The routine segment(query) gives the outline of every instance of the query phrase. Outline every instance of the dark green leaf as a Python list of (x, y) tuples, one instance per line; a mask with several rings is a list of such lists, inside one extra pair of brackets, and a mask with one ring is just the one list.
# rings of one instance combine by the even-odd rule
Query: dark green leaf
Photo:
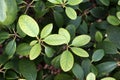
[(15, 53), (16, 49), (16, 44), (15, 40), (12, 40), (6, 45), (5, 52), (9, 57), (10, 58), (12, 58)]
[(104, 55), (104, 50), (103, 49), (99, 49), (95, 51), (92, 56), (92, 61), (94, 62), (98, 61), (102, 59)]
[(84, 78), (84, 72), (82, 68), (79, 64), (75, 63), (72, 69), (72, 71), (76, 77), (77, 78), (80, 80), (83, 80)]
[(26, 59), (22, 59), (21, 61), (20, 59), (19, 65), (19, 69), (21, 73), (26, 79), (27, 80), (36, 80), (37, 76), (37, 70), (35, 65), (34, 62), (30, 61)]
[(13, 79), (11, 80), (15, 79), (19, 79), (18, 78), (17, 72), (16, 74), (15, 72), (11, 70), (7, 70), (5, 73), (6, 80), (7, 79), (11, 79), (9, 80)]
[(47, 46), (45, 46), (45, 53), (47, 56), (48, 57), (53, 57), (53, 56), (55, 52), (56, 51), (52, 48)]
[(100, 0), (100, 2), (106, 6), (109, 6), (110, 2), (110, 0)]

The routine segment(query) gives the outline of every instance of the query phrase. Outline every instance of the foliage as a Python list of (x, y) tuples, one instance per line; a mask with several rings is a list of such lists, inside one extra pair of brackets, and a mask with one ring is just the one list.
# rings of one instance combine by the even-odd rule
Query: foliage
[(120, 80), (120, 40), (120, 27), (119, 29), (120, 23), (120, 0), (0, 0), (0, 80)]

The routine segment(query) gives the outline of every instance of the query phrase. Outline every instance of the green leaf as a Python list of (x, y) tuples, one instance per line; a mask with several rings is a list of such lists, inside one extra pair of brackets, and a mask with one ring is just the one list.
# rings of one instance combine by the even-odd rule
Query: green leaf
[(76, 54), (77, 56), (84, 57), (89, 57), (89, 55), (84, 49), (75, 47), (71, 47), (71, 49), (75, 55)]
[(100, 2), (106, 6), (109, 6), (110, 4), (110, 0), (100, 0)]
[(73, 80), (72, 76), (69, 75), (65, 73), (61, 73), (61, 74), (56, 75), (54, 80)]
[(47, 46), (45, 46), (45, 53), (47, 56), (48, 57), (53, 57), (53, 56), (55, 52), (56, 51), (52, 48)]
[(77, 14), (75, 10), (74, 9), (70, 7), (66, 7), (65, 10), (66, 15), (71, 19), (74, 20), (77, 18)]
[(12, 58), (15, 53), (16, 49), (16, 44), (15, 40), (12, 40), (6, 45), (5, 52), (9, 57), (10, 58)]
[(103, 36), (101, 32), (99, 31), (97, 31), (95, 35), (95, 39), (97, 42), (101, 42), (103, 40)]
[(34, 40), (30, 42), (30, 46), (34, 46), (38, 41), (39, 40)]
[(96, 47), (99, 49), (103, 49), (106, 55), (107, 54), (116, 54), (117, 53), (117, 49), (116, 45), (112, 43), (107, 41), (102, 41), (104, 42), (98, 43)]
[(83, 2), (83, 0), (68, 0), (67, 4), (72, 5), (72, 6), (77, 5)]
[(62, 14), (56, 11), (54, 11), (54, 18), (56, 23), (58, 27), (62, 27), (64, 23), (64, 20)]
[(84, 78), (84, 72), (82, 68), (79, 64), (75, 63), (72, 69), (73, 74), (77, 77), (76, 78), (80, 79), (78, 80), (83, 80)]
[(20, 44), (17, 46), (16, 53), (22, 56), (28, 56), (30, 52), (31, 46), (30, 45), (26, 43), (21, 43), (23, 44)]
[(107, 17), (107, 21), (111, 24), (115, 26), (119, 25), (120, 23), (120, 21), (117, 17), (110, 15)]
[(9, 80), (13, 80), (18, 79), (18, 77), (17, 73), (12, 70), (7, 70), (5, 73), (5, 78)]
[(118, 5), (120, 5), (120, 0), (118, 0)]
[(60, 65), (63, 71), (67, 72), (68, 71), (72, 69), (74, 62), (74, 58), (71, 52), (67, 50), (63, 52), (60, 59)]
[(10, 34), (7, 32), (2, 32), (1, 30), (0, 35), (0, 44), (4, 42), (4, 41), (10, 37)]
[(47, 37), (52, 31), (53, 27), (53, 24), (52, 23), (47, 25), (42, 29), (40, 37), (43, 38)]
[(50, 2), (54, 4), (61, 4), (62, 2), (62, 0), (47, 0)]
[(50, 35), (43, 40), (44, 42), (50, 45), (61, 45), (67, 43), (67, 42), (66, 38), (62, 35), (58, 34), (53, 34), (51, 35)]
[(37, 58), (40, 54), (42, 49), (41, 50), (41, 46), (40, 43), (35, 44), (32, 48), (31, 48), (29, 56), (31, 61), (32, 60), (33, 60)]
[(92, 56), (92, 61), (97, 62), (95, 61), (100, 61), (104, 56), (104, 50), (103, 49), (99, 49), (95, 51)]
[(115, 78), (109, 77), (105, 77), (105, 78), (100, 79), (102, 80), (117, 80)]
[[(120, 37), (118, 37), (120, 34), (120, 28), (119, 27), (115, 27), (113, 26), (112, 28), (112, 26), (108, 28), (107, 31), (108, 36), (109, 40), (113, 42), (117, 47), (118, 48), (120, 49)], [(112, 49), (112, 48), (111, 47), (111, 49)], [(115, 51), (115, 48), (114, 49)], [(114, 53), (115, 53), (115, 52), (114, 51)]]
[(0, 22), (2, 22), (6, 19), (7, 15), (6, 16), (7, 7), (5, 1), (6, 0), (0, 0)]
[(83, 46), (89, 43), (91, 39), (90, 36), (86, 35), (82, 35), (75, 37), (73, 40), (71, 45), (74, 46)]
[(86, 78), (86, 80), (96, 80), (96, 77), (94, 73), (89, 73)]
[(119, 10), (116, 14), (118, 19), (120, 20), (120, 12)]
[(39, 33), (39, 27), (36, 21), (31, 17), (27, 15), (22, 15), (21, 17), (20, 15), (18, 22), (21, 29), (24, 33), (32, 37), (37, 37), (37, 36)]
[(70, 41), (70, 36), (69, 32), (65, 29), (64, 28), (60, 28), (59, 30), (59, 34), (64, 36), (66, 39), (68, 44)]
[(60, 59), (61, 55), (56, 56), (52, 61), (51, 64), (56, 68), (60, 68)]
[(117, 67), (117, 62), (111, 61), (107, 62), (105, 62), (101, 63), (96, 66), (98, 70), (99, 73), (98, 76), (103, 76), (108, 74), (112, 71)]
[(19, 69), (21, 73), (26, 79), (27, 80), (36, 80), (37, 76), (37, 70), (35, 65), (34, 62), (30, 61), (26, 59), (22, 59), (21, 61), (20, 59), (19, 65)]

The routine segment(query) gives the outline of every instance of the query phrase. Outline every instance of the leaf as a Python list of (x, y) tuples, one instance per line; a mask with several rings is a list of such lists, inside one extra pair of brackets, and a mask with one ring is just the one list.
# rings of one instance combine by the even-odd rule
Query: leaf
[(103, 76), (110, 73), (112, 71), (117, 67), (117, 62), (113, 61), (107, 61), (109, 62), (104, 62), (99, 64), (96, 66), (98, 70), (99, 74), (98, 73), (99, 78), (101, 76)]
[(60, 68), (60, 59), (61, 55), (56, 56), (52, 61), (51, 64), (56, 68)]
[(74, 20), (77, 18), (77, 14), (75, 10), (74, 9), (70, 7), (66, 7), (65, 10), (66, 15), (71, 19)]
[(116, 14), (117, 17), (120, 21), (120, 12), (119, 10)]
[(76, 54), (77, 56), (84, 57), (89, 57), (89, 55), (84, 49), (75, 47), (71, 47), (71, 49), (75, 55)]
[(6, 45), (5, 52), (9, 57), (10, 58), (12, 58), (15, 53), (16, 49), (16, 44), (15, 40), (12, 40)]
[(100, 2), (106, 6), (109, 6), (110, 4), (110, 0), (100, 0)]
[(64, 36), (66, 39), (68, 44), (70, 41), (70, 36), (69, 32), (65, 29), (64, 28), (60, 28), (59, 30), (59, 34)]
[(50, 35), (43, 40), (44, 42), (50, 45), (61, 45), (67, 43), (67, 41), (65, 37), (59, 34), (54, 34)]
[(61, 73), (57, 75), (56, 75), (54, 80), (73, 80), (72, 76), (69, 75), (65, 73)]
[(34, 60), (35, 59), (40, 55), (41, 51), (41, 47), (40, 43), (35, 44), (32, 48), (31, 48), (29, 56), (30, 60)]
[[(118, 27), (112, 27), (112, 26), (108, 28), (107, 31), (108, 36), (109, 40), (113, 42), (117, 47), (118, 48), (120, 49), (120, 37), (118, 37), (120, 34), (120, 28)], [(115, 51), (117, 49), (114, 48)], [(113, 52), (115, 53), (117, 51)], [(112, 47), (111, 48), (112, 50)]]
[(27, 15), (22, 15), (21, 17), (20, 15), (18, 22), (20, 27), (23, 32), (31, 37), (36, 37), (39, 33), (39, 27), (36, 21), (31, 17)]
[(2, 22), (6, 19), (7, 15), (6, 16), (7, 7), (5, 1), (6, 0), (0, 0), (0, 22)]
[(83, 46), (89, 43), (91, 39), (90, 36), (86, 35), (82, 35), (75, 37), (73, 40), (71, 45), (74, 46)]
[(45, 46), (45, 53), (47, 56), (48, 57), (53, 57), (53, 56), (55, 52), (56, 51), (52, 48), (47, 46)]
[(39, 40), (34, 40), (30, 42), (30, 46), (34, 46), (38, 41)]
[(20, 59), (19, 65), (19, 69), (21, 73), (26, 79), (27, 80), (36, 80), (37, 76), (37, 70), (35, 65), (34, 62), (30, 61), (26, 59), (22, 59), (21, 61)]
[(76, 78), (80, 79), (78, 80), (83, 80), (84, 78), (84, 72), (82, 68), (79, 64), (75, 63), (72, 69), (73, 74), (77, 77)]
[(97, 42), (101, 42), (103, 40), (103, 36), (101, 32), (99, 31), (97, 31), (95, 35), (95, 39)]
[(99, 49), (104, 49), (105, 54), (116, 54), (117, 53), (117, 49), (116, 45), (108, 41), (105, 41), (100, 43), (97, 45), (98, 50)]
[(9, 80), (10, 78), (10, 80), (13, 79), (13, 80), (18, 79), (18, 77), (17, 73), (11, 70), (7, 70), (5, 73), (5, 78)]
[(47, 0), (50, 2), (54, 4), (61, 4), (62, 2), (62, 0)]
[(120, 24), (120, 21), (117, 17), (110, 15), (107, 17), (108, 24), (109, 23), (115, 26), (116, 26)]
[(117, 80), (115, 78), (109, 77), (105, 77), (105, 78), (100, 79), (102, 80)]
[(40, 36), (41, 38), (45, 38), (46, 37), (51, 33), (53, 28), (53, 24), (52, 23), (47, 25), (42, 29)]
[(74, 58), (71, 52), (67, 50), (63, 52), (60, 59), (60, 65), (63, 71), (67, 72), (68, 71), (72, 69), (74, 62)]
[(56, 11), (54, 11), (54, 18), (56, 23), (58, 27), (62, 27), (64, 23), (64, 20), (62, 14)]
[(89, 73), (86, 78), (86, 80), (96, 80), (96, 77), (94, 73)]
[(28, 56), (30, 52), (31, 46), (29, 44), (25, 43), (22, 43), (18, 45), (16, 51), (16, 53), (22, 56)]
[(10, 37), (10, 34), (7, 32), (2, 32), (1, 30), (0, 35), (0, 44), (4, 42), (4, 41)]
[(83, 0), (68, 0), (67, 4), (72, 5), (72, 6), (77, 5), (83, 2)]
[(104, 56), (104, 50), (103, 49), (99, 49), (95, 51), (92, 56), (92, 61), (97, 62), (95, 61), (100, 61)]

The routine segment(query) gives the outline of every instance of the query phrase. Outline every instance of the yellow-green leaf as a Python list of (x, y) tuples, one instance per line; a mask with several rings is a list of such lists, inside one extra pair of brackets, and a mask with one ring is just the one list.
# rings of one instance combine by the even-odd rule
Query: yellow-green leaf
[(96, 80), (96, 77), (94, 73), (89, 73), (87, 76), (86, 80)]
[(35, 59), (40, 55), (41, 51), (41, 45), (38, 43), (36, 44), (31, 48), (29, 56), (30, 58), (30, 60), (34, 60)]
[(65, 10), (66, 14), (70, 19), (75, 20), (77, 18), (77, 14), (75, 10), (74, 9), (70, 7), (66, 7)]
[(89, 57), (89, 53), (88, 55), (87, 51), (83, 50), (85, 49), (75, 47), (71, 47), (71, 50), (74, 51), (72, 52), (78, 56), (83, 57)]
[(68, 43), (67, 42), (66, 38), (62, 35), (58, 34), (53, 34), (51, 35), (50, 35), (43, 40), (44, 42), (50, 45), (60, 45)]
[(68, 0), (68, 4), (71, 5), (76, 5), (80, 4), (83, 0)]
[(73, 66), (74, 62), (74, 58), (71, 52), (67, 50), (63, 52), (60, 59), (60, 65), (63, 71), (67, 72), (67, 71), (71, 70), (71, 69)]
[(75, 37), (73, 40), (71, 45), (74, 46), (83, 46), (89, 43), (91, 39), (91, 37), (87, 35), (82, 35)]
[(53, 24), (49, 24), (47, 25), (42, 29), (40, 37), (43, 38), (47, 37), (52, 31), (53, 27)]
[(62, 28), (59, 29), (59, 34), (64, 36), (69, 44), (70, 41), (70, 34), (66, 29)]
[(39, 34), (39, 27), (36, 21), (31, 17), (27, 15), (24, 15), (20, 16), (20, 17), (18, 21), (20, 27), (22, 31), (28, 35), (28, 36), (35, 37)]

